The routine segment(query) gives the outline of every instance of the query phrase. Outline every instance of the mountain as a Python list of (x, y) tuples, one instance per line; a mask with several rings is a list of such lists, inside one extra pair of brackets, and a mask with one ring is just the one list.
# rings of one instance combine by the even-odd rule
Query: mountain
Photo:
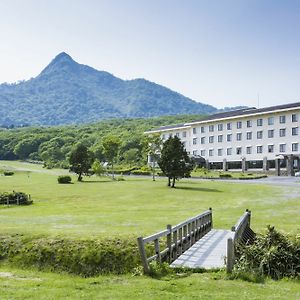
[(118, 78), (107, 72), (99, 71), (88, 66), (77, 63), (67, 54), (63, 52), (56, 56), (46, 68), (35, 78), (15, 84), (0, 84), (0, 125), (19, 125), (23, 124), (38, 125), (50, 125), (87, 123), (109, 118), (130, 118), (182, 114), (206, 114), (216, 112), (215, 107), (197, 102), (167, 88), (144, 79), (124, 80)]

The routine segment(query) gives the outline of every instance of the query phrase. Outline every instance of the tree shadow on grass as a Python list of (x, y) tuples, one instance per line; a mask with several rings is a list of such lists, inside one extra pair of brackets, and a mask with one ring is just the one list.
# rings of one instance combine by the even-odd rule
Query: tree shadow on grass
[(198, 191), (205, 192), (215, 192), (219, 193), (220, 192), (224, 192), (217, 189), (204, 188), (200, 187), (196, 187), (180, 186), (175, 186), (175, 189), (182, 190)]

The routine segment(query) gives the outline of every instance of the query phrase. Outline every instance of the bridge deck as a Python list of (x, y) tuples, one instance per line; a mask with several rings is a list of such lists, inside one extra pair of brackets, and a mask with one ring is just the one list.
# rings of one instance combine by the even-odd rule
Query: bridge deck
[(233, 237), (234, 233), (228, 230), (218, 230), (212, 229), (203, 237), (187, 250), (178, 258), (170, 265), (173, 267), (204, 268), (207, 269), (217, 268), (221, 268), (225, 267), (225, 261), (224, 259), (227, 254), (227, 240), (229, 237)]

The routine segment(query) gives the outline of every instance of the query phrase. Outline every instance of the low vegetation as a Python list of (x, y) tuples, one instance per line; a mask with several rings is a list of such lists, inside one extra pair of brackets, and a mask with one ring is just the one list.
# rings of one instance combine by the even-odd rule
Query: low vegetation
[(277, 280), (285, 277), (300, 278), (300, 236), (288, 236), (285, 234), (278, 232), (274, 227), (268, 226), (267, 232), (263, 234), (259, 234), (253, 244), (238, 248), (238, 258), (237, 263), (235, 266), (234, 277), (243, 278), (263, 278), (265, 275)]
[(213, 170), (208, 170), (205, 168), (201, 167), (197, 167), (191, 172), (191, 176), (194, 177), (208, 179), (219, 179), (217, 178), (226, 179), (234, 179), (245, 180), (266, 178), (268, 176), (266, 175), (261, 173), (243, 172), (228, 172)]
[(67, 175), (59, 175), (57, 179), (59, 184), (69, 184), (73, 181), (72, 180), (71, 176)]
[(0, 193), (0, 204), (13, 205), (28, 205), (32, 204), (32, 199), (31, 201), (30, 196), (22, 192), (16, 192), (14, 191), (10, 193), (8, 192)]

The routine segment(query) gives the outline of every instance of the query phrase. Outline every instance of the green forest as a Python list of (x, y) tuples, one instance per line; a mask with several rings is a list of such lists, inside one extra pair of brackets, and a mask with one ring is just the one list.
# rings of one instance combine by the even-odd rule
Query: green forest
[(201, 118), (201, 115), (182, 115), (178, 116), (166, 116), (153, 118), (123, 119), (113, 119), (99, 122), (94, 124), (47, 127), (29, 127), (0, 130), (0, 160), (30, 160), (44, 163), (45, 167), (50, 168), (56, 167), (65, 168), (69, 168), (69, 157), (72, 150), (78, 143), (85, 145), (94, 155), (94, 157), (101, 161), (106, 161), (102, 145), (103, 138), (109, 135), (116, 135), (121, 141), (121, 146), (117, 160), (118, 164), (125, 165), (134, 164), (138, 166), (142, 166), (146, 164), (147, 158), (147, 149), (145, 131), (162, 126), (179, 123), (192, 121)]

